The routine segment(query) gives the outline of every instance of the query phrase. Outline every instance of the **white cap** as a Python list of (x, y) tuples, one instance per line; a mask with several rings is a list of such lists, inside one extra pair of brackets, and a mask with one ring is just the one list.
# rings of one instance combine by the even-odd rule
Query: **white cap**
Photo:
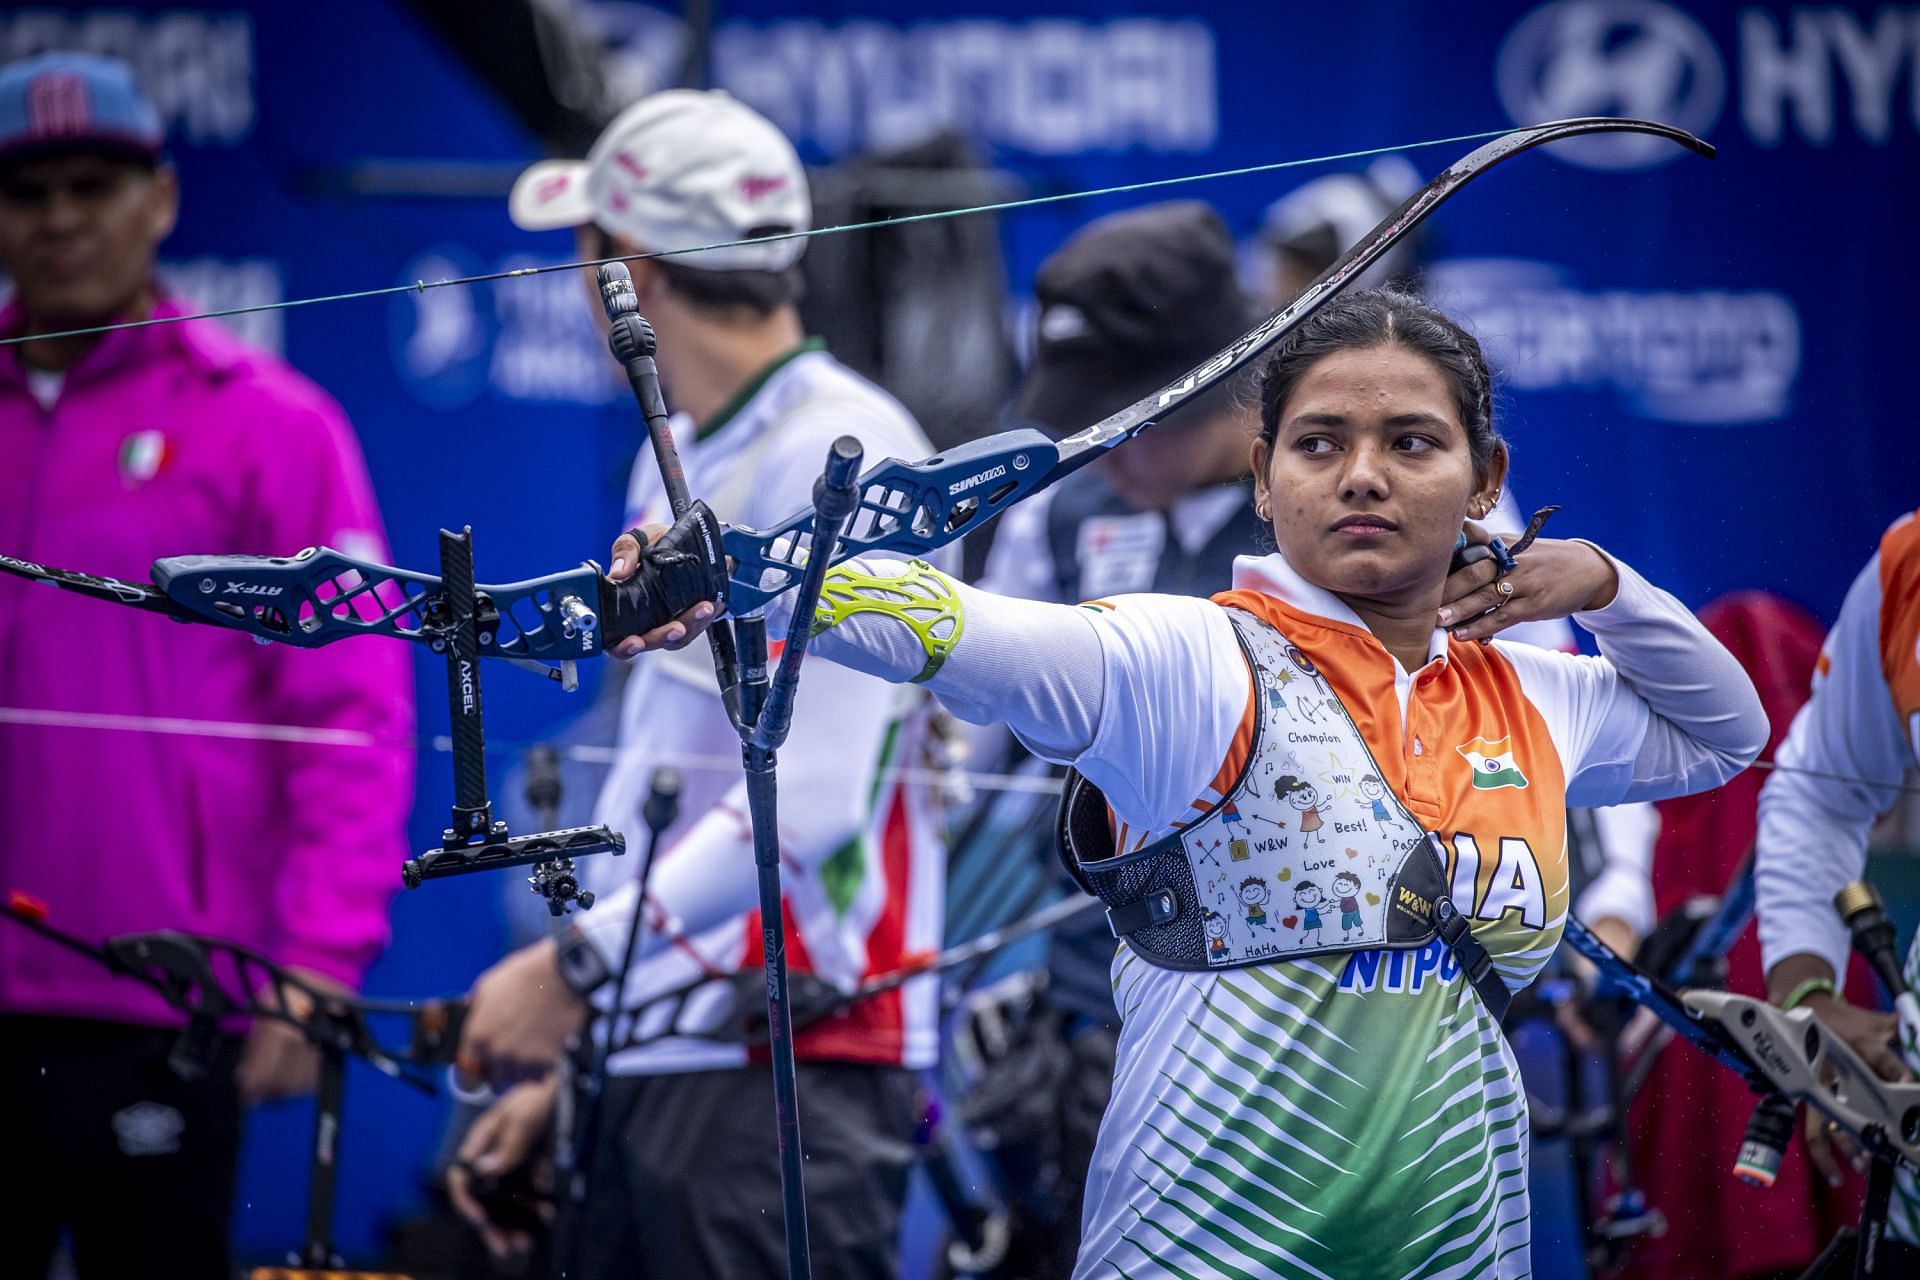
[[(595, 223), (610, 233), (623, 234), (645, 251), (671, 251), (811, 229), (811, 208), (805, 171), (790, 142), (772, 123), (723, 91), (671, 90), (650, 95), (623, 112), (603, 130), (585, 161), (546, 161), (533, 165), (518, 177), (509, 199), (509, 217), (522, 229), (543, 230)], [(716, 270), (781, 270), (801, 257), (805, 239), (789, 238), (715, 249), (670, 259), (692, 267)]]

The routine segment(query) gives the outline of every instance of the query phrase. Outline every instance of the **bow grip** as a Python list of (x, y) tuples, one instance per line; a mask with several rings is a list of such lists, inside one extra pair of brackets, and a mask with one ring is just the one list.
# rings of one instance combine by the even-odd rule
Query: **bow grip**
[(659, 615), (662, 604), (658, 594), (643, 579), (643, 575), (637, 574), (624, 582), (616, 583), (603, 575), (598, 578), (599, 611), (603, 646), (609, 650), (623, 640), (644, 634), (671, 619), (671, 614), (663, 619)]
[(695, 501), (667, 532), (641, 551), (633, 576), (619, 584), (602, 575), (597, 578), (603, 648), (661, 627), (702, 602), (712, 602), (722, 614), (729, 604), (726, 552), (723, 541), (724, 526), (704, 502)]

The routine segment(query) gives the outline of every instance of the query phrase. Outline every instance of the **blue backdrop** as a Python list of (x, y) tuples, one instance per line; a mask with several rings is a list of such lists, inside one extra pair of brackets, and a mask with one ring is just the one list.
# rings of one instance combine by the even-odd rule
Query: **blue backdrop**
[[(1691, 127), (1721, 148), (1712, 164), (1629, 139), (1515, 161), (1433, 219), (1439, 298), (1472, 319), (1508, 374), (1504, 412), (1523, 500), (1564, 504), (1555, 532), (1596, 538), (1696, 604), (1736, 587), (1774, 589), (1829, 618), (1883, 526), (1920, 503), (1912, 213), (1920, 188), (1920, 9), (1898, 4), (1670, 4), (1647, 0), (1279, 6), (1052, 0), (1042, 18), (1012, 0), (868, 0), (863, 4), (736, 0), (715, 36), (714, 78), (785, 126), (812, 161), (913, 140), (934, 124), (958, 123), (1039, 193), (1411, 142), (1575, 114), (1640, 114)], [(522, 265), (564, 254), (566, 239), (514, 232), (497, 201), (352, 195), (367, 162), (507, 164), (536, 158), (535, 142), (404, 7), (379, 0), (293, 5), (237, 1), (219, 8), (49, 6), (0, 14), (0, 61), (52, 47), (91, 47), (131, 58), (168, 114), (186, 201), (168, 272), (208, 305), (232, 305)], [(638, 428), (623, 388), (611, 382), (577, 281), (556, 276), (292, 310), (243, 323), (337, 395), (359, 427), (400, 564), (429, 566), (437, 527), (473, 524), (483, 578), (514, 579), (601, 553)], [(339, 1238), (352, 1253), (370, 1250), (379, 1220), (418, 1204), (419, 1174), (439, 1125), (439, 1109), (364, 1071), (351, 1081)], [(384, 994), (461, 990), (499, 949), (498, 885), (465, 879), (401, 897), (394, 911), (395, 943), (370, 980)], [(256, 1250), (298, 1239), (305, 1110), (286, 1106), (254, 1126), (241, 1235)], [(583, 4), (637, 88), (675, 59), (675, 19), (647, 5)], [(1137, 195), (1050, 206), (1005, 220), (1011, 279), (1022, 292), (1040, 259), (1087, 218), (1151, 198)], [(502, 743), (532, 738), (579, 706), (505, 670), (488, 685), (490, 726)], [(1267, 203), (1323, 168), (1152, 193), (1209, 199), (1249, 238)], [(450, 798), (446, 756), (424, 751), (415, 843), (435, 839)], [(445, 731), (439, 671), (419, 666), (423, 731)], [(1459, 145), (1402, 152), (1425, 176), (1467, 150)]]

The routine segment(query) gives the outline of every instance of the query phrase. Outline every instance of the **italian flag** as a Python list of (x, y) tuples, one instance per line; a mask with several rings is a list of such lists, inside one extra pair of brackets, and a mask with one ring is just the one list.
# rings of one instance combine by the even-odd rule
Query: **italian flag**
[(1529, 785), (1528, 779), (1514, 762), (1510, 739), (1488, 740), (1476, 737), (1468, 743), (1455, 748), (1469, 763), (1472, 773), (1472, 784), (1477, 789), (1497, 789), (1505, 787), (1524, 789)]

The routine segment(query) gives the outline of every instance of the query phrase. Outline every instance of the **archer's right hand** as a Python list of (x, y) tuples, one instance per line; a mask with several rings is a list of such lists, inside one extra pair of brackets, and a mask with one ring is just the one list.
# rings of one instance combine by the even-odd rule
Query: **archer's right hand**
[[(460, 1215), (477, 1228), (490, 1252), (501, 1259), (528, 1251), (533, 1243), (527, 1217), (505, 1212), (509, 1200), (541, 1220), (551, 1222), (552, 1165), (549, 1159), (558, 1081), (557, 1072), (540, 1081), (514, 1086), (476, 1119), (467, 1132), (447, 1176), (449, 1197)], [(527, 1189), (525, 1196), (508, 1190), (516, 1187)], [(502, 1223), (495, 1214), (500, 1213), (512, 1220)]]
[(651, 649), (681, 649), (718, 617), (727, 592), (729, 566), (722, 541), (723, 526), (704, 503), (695, 501), (672, 527), (650, 526), (629, 531), (616, 540), (602, 592), (602, 617), (606, 652), (626, 659)]

